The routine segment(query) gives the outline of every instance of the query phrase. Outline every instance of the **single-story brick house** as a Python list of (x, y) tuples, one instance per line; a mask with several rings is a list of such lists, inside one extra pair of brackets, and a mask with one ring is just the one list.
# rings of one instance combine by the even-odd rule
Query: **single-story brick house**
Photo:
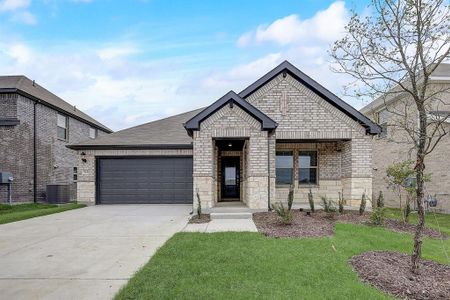
[(295, 203), (307, 202), (307, 193), (311, 189), (316, 196), (316, 201), (320, 201), (319, 196), (326, 196), (336, 200), (341, 190), (349, 202), (355, 204), (359, 202), (363, 193), (372, 194), (372, 137), (380, 132), (379, 126), (286, 61), (237, 94), (231, 91), (207, 107), (127, 129), (90, 141), (69, 146), (79, 152), (78, 201), (92, 204), (133, 203), (196, 203), (198, 194), (204, 208), (212, 208), (222, 201), (239, 201), (253, 209), (266, 209), (275, 201), (286, 201), (290, 185), (294, 185)]

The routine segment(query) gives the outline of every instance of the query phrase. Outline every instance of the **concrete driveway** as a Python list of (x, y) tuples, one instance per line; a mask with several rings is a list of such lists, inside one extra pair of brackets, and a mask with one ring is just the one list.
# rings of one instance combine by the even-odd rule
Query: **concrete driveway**
[(8, 224), (0, 225), (0, 299), (110, 299), (154, 253), (171, 236), (185, 227), (191, 209), (189, 205), (116, 205), (112, 206), (94, 206)]

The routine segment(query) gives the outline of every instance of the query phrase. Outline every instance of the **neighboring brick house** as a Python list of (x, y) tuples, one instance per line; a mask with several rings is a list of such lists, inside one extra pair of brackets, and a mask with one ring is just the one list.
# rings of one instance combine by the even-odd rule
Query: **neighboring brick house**
[[(386, 100), (380, 98), (375, 100), (361, 109), (361, 112), (382, 126), (384, 130), (382, 134), (373, 140), (373, 197), (377, 196), (379, 191), (383, 191), (387, 205), (393, 207), (399, 207), (399, 199), (392, 189), (389, 189), (386, 179), (386, 171), (387, 167), (395, 162), (400, 162), (409, 159), (415, 160), (415, 152), (411, 150), (411, 144), (405, 143), (407, 135), (406, 132), (398, 127), (398, 118), (395, 113), (398, 109), (403, 114), (406, 107), (409, 111), (409, 116), (410, 124), (418, 124), (418, 113), (415, 104), (410, 98), (400, 95)], [(450, 148), (450, 136), (446, 135), (440, 142), (434, 151), (426, 157), (425, 164), (426, 168), (425, 172), (431, 175), (431, 181), (426, 184), (426, 195), (436, 196), (438, 200), (437, 208), (443, 211), (450, 212), (450, 162), (449, 158)], [(450, 112), (450, 64), (441, 64), (432, 75), (430, 79), (431, 85), (431, 89), (435, 92), (438, 90), (443, 92), (435, 96), (433, 101), (429, 101), (428, 105), (432, 105), (432, 109), (428, 108), (431, 113), (430, 118), (435, 118), (441, 116), (447, 116)], [(447, 130), (450, 130), (450, 124), (446, 124)]]
[(88, 203), (192, 203), (196, 206), (199, 198), (204, 208), (212, 208), (224, 201), (240, 201), (252, 209), (267, 209), (272, 202), (286, 201), (290, 185), (294, 186), (296, 203), (306, 203), (308, 190), (312, 190), (318, 202), (323, 195), (335, 200), (342, 190), (349, 204), (358, 204), (363, 193), (372, 194), (372, 138), (381, 131), (380, 127), (296, 68), (288, 62), (284, 62), (238, 94), (231, 91), (208, 107), (120, 131), (93, 141), (88, 141), (69, 146), (79, 152), (79, 164), (78, 200)]
[[(63, 100), (24, 76), (0, 76), (0, 171), (9, 172), (13, 174), (14, 179), (12, 191), (12, 201), (17, 202), (41, 201), (45, 200), (46, 184), (73, 184), (77, 176), (77, 157), (76, 152), (66, 147), (69, 143), (76, 143), (88, 139), (92, 139), (112, 132), (111, 130)], [(7, 200), (7, 189), (6, 185), (0, 185), (0, 203)]]

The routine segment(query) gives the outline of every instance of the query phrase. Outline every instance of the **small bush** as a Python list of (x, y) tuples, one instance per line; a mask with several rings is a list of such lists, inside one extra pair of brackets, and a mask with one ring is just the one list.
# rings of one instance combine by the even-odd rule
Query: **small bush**
[(201, 200), (200, 197), (198, 190), (196, 193), (197, 201), (197, 214), (199, 218), (202, 214)]
[(376, 206), (379, 208), (383, 208), (384, 206), (384, 196), (382, 191), (380, 191), (377, 199)]
[(294, 189), (293, 185), (290, 185), (288, 197), (288, 210), (290, 211), (292, 208), (294, 197)]
[(335, 202), (331, 200), (328, 200), (327, 197), (323, 196), (321, 198), (323, 204), (324, 210), (324, 211), (328, 213), (332, 213), (336, 212), (336, 209)]
[(409, 223), (409, 218), (411, 211), (410, 198), (408, 197), (405, 208), (403, 211), (403, 219), (405, 223)]
[(366, 206), (366, 197), (365, 193), (363, 193), (361, 201), (359, 210), (359, 214), (362, 215), (364, 214)]
[(315, 212), (314, 201), (312, 191), (313, 190), (309, 189), (308, 198), (309, 203), (311, 211), (311, 212)]
[(339, 209), (339, 213), (343, 214), (344, 210), (344, 205), (346, 204), (346, 200), (345, 202), (343, 195), (343, 192), (339, 192), (339, 198), (338, 203)]
[(374, 208), (370, 217), (370, 220), (373, 225), (377, 225), (378, 226), (383, 225), (385, 216), (384, 217), (385, 209), (384, 207), (377, 207), (375, 208)]
[(278, 203), (272, 204), (272, 209), (275, 210), (275, 211), (279, 217), (281, 222), (285, 225), (289, 225), (292, 224), (293, 216), (293, 212), (289, 209), (285, 208), (284, 204), (280, 202)]

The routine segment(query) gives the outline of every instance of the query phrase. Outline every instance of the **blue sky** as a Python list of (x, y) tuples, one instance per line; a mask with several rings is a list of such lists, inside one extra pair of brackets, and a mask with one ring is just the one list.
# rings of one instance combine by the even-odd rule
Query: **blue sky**
[[(348, 20), (350, 7), (363, 12), (368, 1), (287, 0), (283, 1), (193, 1), (134, 0), (126, 1), (90, 0), (0, 0), (0, 74), (24, 74), (115, 130), (121, 129), (207, 105), (232, 89), (238, 92), (285, 59), (289, 60), (305, 72), (338, 95), (342, 95), (342, 87), (349, 79), (331, 72), (327, 51), (334, 40), (342, 36), (343, 28)], [(345, 99), (359, 108), (363, 103), (354, 99)]]

